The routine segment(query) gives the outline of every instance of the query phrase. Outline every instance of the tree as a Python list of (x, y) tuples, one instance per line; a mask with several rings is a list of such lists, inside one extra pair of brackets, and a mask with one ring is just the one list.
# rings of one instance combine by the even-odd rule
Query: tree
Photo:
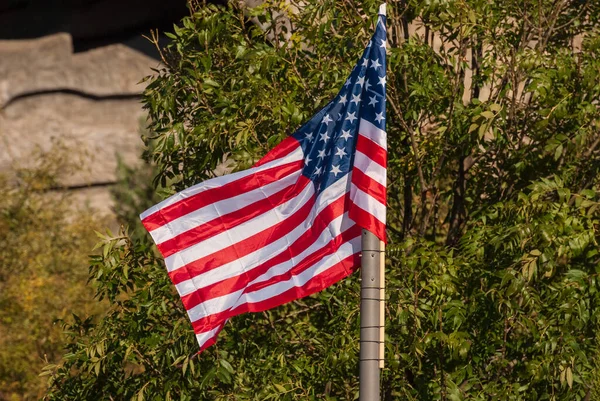
[[(392, 1), (389, 16), (388, 109), (389, 171), (386, 368), (382, 378), (385, 399), (498, 400), (585, 400), (595, 395), (597, 376), (600, 259), (598, 255), (600, 140), (599, 134), (600, 8), (595, 2), (503, 1), (464, 0), (445, 2)], [(53, 383), (46, 399), (278, 399), (354, 399), (357, 395), (358, 315), (358, 281), (356, 275), (317, 295), (262, 313), (232, 318), (216, 344), (198, 356), (191, 329), (161, 261), (147, 238), (132, 240), (125, 231), (116, 237), (108, 236), (102, 241), (103, 253), (92, 259), (91, 275), (97, 282), (99, 297), (111, 301), (111, 313), (97, 325), (83, 319), (65, 327), (72, 336), (63, 365), (46, 369)], [(165, 196), (212, 176), (215, 167), (227, 158), (236, 170), (248, 167), (336, 94), (371, 34), (378, 2), (327, 1), (304, 1), (301, 8), (288, 7), (285, 2), (269, 2), (251, 11), (238, 6), (193, 8), (169, 36), (172, 41), (163, 52), (164, 65), (150, 81), (143, 99), (151, 119), (146, 157), (157, 165), (155, 184)], [(280, 23), (281, 15), (289, 15), (292, 31)], [(255, 17), (266, 32), (248, 21)]]
[(54, 320), (67, 318), (72, 312), (91, 315), (99, 312), (106, 306), (93, 300), (94, 290), (86, 286), (87, 274), (85, 267), (87, 256), (96, 239), (93, 229), (102, 223), (86, 208), (77, 209), (73, 207), (71, 194), (60, 191), (49, 191), (50, 188), (60, 188), (60, 179), (77, 170), (81, 170), (83, 156), (75, 150), (55, 141), (48, 152), (35, 151), (27, 158), (28, 166), (15, 167), (7, 171), (7, 176), (0, 175), (0, 289), (0, 400), (16, 400), (40, 398), (47, 388), (47, 381), (37, 375), (46, 364), (59, 362), (62, 356), (65, 336), (60, 326)]

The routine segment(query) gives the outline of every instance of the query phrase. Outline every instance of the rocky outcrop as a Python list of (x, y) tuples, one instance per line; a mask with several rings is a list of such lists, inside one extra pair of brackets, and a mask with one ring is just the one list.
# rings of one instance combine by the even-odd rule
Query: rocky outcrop
[(98, 98), (110, 96), (131, 96), (139, 94), (142, 88), (139, 84), (140, 79), (151, 72), (149, 67), (158, 65), (155, 60), (122, 45), (116, 44), (80, 53), (73, 54), (70, 36), (64, 33), (35, 40), (0, 41), (0, 107), (4, 108), (11, 102), (21, 97), (46, 92), (67, 91)]
[[(27, 165), (32, 154), (39, 150), (50, 151), (53, 141), (58, 140), (77, 156), (84, 155), (85, 163), (77, 173), (64, 178), (63, 185), (83, 187), (96, 184), (114, 182), (118, 154), (128, 164), (136, 163), (141, 152), (140, 128), (143, 124), (144, 115), (139, 98), (144, 86), (139, 83), (143, 77), (152, 73), (151, 68), (159, 65), (156, 60), (123, 45), (115, 44), (79, 53), (73, 53), (69, 34), (58, 34), (35, 40), (22, 40), (0, 41), (0, 172), (6, 172), (14, 165)], [(100, 199), (109, 199), (97, 190), (87, 192)], [(98, 205), (97, 200), (89, 199), (92, 204)], [(104, 209), (109, 211), (110, 205), (105, 204)]]

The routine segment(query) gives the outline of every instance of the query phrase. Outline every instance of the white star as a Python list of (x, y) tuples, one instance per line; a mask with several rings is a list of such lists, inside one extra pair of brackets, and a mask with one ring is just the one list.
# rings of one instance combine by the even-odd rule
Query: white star
[(379, 81), (378, 84), (383, 86), (384, 87), (385, 87), (386, 81), (386, 76), (382, 76), (384, 77), (379, 77)]
[(364, 81), (365, 77), (363, 76), (364, 77), (359, 77), (357, 81), (357, 85), (358, 85), (362, 86), (364, 83)]
[(346, 87), (350, 85), (351, 81), (351, 80), (352, 79), (348, 78), (344, 85)]
[(313, 133), (311, 132), (310, 132), (306, 134), (306, 139), (310, 141), (312, 141), (313, 137)]
[(351, 101), (351, 103), (355, 103), (357, 104), (359, 103), (361, 99), (360, 100), (360, 95), (353, 95), (353, 97)]
[(363, 58), (362, 68), (363, 67), (367, 67), (369, 62), (368, 58)]
[(333, 165), (332, 168), (331, 173), (333, 173), (336, 178), (337, 176), (337, 174), (342, 172), (339, 167), (340, 166)]
[(379, 113), (378, 112), (375, 119), (378, 123), (382, 123), (380, 122), (385, 119), (383, 116), (383, 112)]
[(322, 137), (319, 139), (325, 142), (327, 142), (328, 141), (330, 137), (328, 136), (327, 132), (325, 132), (319, 135)]
[(346, 95), (344, 95), (340, 97), (340, 104), (345, 105), (347, 103), (347, 99)]
[(373, 106), (374, 106), (378, 103), (378, 99), (377, 101), (376, 96), (372, 96), (374, 97), (369, 97), (370, 100), (368, 105)]
[(308, 155), (305, 160), (305, 165), (307, 165), (313, 160), (309, 158), (309, 157)]
[(382, 48), (386, 48), (386, 40), (381, 39), (382, 42), (380, 46)]
[(329, 114), (326, 114), (322, 121), (322, 123), (327, 124), (332, 121), (334, 121), (330, 118)]
[(372, 43), (373, 42), (369, 41), (366, 47), (368, 48), (371, 47)]
[(365, 90), (369, 90), (369, 88), (371, 85), (368, 80), (365, 82)]
[(320, 150), (317, 152), (319, 153), (317, 157), (321, 159), (325, 158), (326, 154), (324, 153), (326, 153), (324, 149)]
[(314, 172), (317, 176), (321, 174), (321, 167), (319, 167), (314, 171), (316, 172)]
[(376, 70), (382, 65), (380, 64), (379, 63), (378, 59), (374, 59), (376, 60), (371, 60), (371, 65), (370, 67), (375, 69)]
[(337, 148), (336, 146), (336, 151), (335, 155), (337, 156), (341, 156), (339, 157), (342, 158), (347, 154), (344, 149), (345, 148)]
[(355, 117), (355, 112), (351, 112), (353, 113), (348, 113), (346, 119), (347, 121), (348, 119), (351, 123), (358, 118)]
[(342, 133), (341, 138), (345, 138), (343, 139), (347, 140), (353, 136), (350, 134), (350, 130), (342, 130)]

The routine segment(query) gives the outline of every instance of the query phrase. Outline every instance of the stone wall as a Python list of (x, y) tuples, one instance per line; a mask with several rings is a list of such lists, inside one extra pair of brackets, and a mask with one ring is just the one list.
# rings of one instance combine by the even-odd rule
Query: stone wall
[(76, 174), (63, 178), (62, 185), (79, 188), (76, 192), (78, 202), (87, 202), (105, 212), (110, 211), (111, 204), (107, 185), (115, 181), (115, 171), (118, 154), (126, 163), (133, 164), (138, 162), (141, 151), (140, 129), (143, 125), (144, 113), (142, 109), (139, 96), (144, 87), (139, 81), (144, 77), (152, 73), (151, 67), (158, 67), (158, 61), (122, 44), (114, 44), (74, 54), (71, 36), (65, 32), (37, 39), (25, 40), (0, 40), (0, 173), (11, 172), (13, 166), (27, 166), (33, 153), (50, 150), (54, 141), (58, 140), (78, 154), (86, 155), (84, 163)]

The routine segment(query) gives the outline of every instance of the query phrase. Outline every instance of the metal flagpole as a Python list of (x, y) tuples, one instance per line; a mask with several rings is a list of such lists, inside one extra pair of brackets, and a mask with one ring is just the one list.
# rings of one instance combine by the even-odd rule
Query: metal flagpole
[(380, 324), (379, 341), (379, 368), (384, 369), (385, 355), (385, 288), (385, 243), (382, 241), (380, 241), (380, 299), (380, 319), (379, 326)]
[[(384, 246), (377, 236), (366, 230), (362, 229), (361, 280), (360, 327), (359, 395), (359, 401), (380, 401), (380, 368), (383, 368), (384, 350), (383, 346), (384, 336), (383, 324), (384, 320)], [(386, 3), (380, 5), (379, 14), (386, 16)]]
[(361, 276), (360, 332), (359, 392), (359, 401), (380, 401), (380, 326), (381, 289), (380, 258), (384, 257), (380, 249), (380, 240), (372, 233), (363, 228), (362, 235)]

